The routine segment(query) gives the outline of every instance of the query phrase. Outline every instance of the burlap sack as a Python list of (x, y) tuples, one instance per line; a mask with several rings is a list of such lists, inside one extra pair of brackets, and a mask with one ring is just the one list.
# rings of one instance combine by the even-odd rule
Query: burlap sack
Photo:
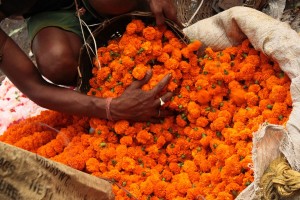
[(114, 199), (114, 195), (112, 191), (112, 187), (110, 183), (91, 175), (52, 161), (44, 158), (35, 154), (7, 144), (0, 142), (0, 199), (3, 200), (85, 200), (107, 200)]
[[(293, 109), (289, 119), (285, 127), (281, 126), (263, 124), (260, 130), (254, 134), (253, 143), (253, 158), (254, 166), (253, 166), (255, 181), (242, 192), (237, 198), (246, 200), (257, 199), (261, 199), (259, 181), (264, 172), (271, 162), (282, 153), (286, 157), (293, 170), (300, 171), (300, 112), (300, 36), (288, 24), (278, 21), (263, 13), (253, 9), (245, 7), (235, 7), (214, 16), (197, 22), (189, 27), (184, 29), (184, 33), (191, 39), (200, 39), (204, 44), (204, 46), (209, 46), (216, 50), (221, 50), (227, 47), (240, 44), (244, 39), (248, 38), (255, 49), (261, 51), (278, 62), (281, 68), (292, 80), (291, 87), (291, 92), (293, 103)], [(300, 199), (298, 196), (288, 199)]]

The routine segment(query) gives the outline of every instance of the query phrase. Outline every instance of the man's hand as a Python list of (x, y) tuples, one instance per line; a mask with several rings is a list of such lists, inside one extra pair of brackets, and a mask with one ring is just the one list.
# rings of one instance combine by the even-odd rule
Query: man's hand
[(172, 92), (168, 92), (160, 96), (158, 96), (168, 83), (170, 81), (171, 75), (166, 76), (158, 83), (156, 87), (149, 91), (144, 91), (140, 88), (149, 81), (153, 73), (149, 70), (143, 80), (133, 82), (124, 92), (120, 97), (113, 99), (110, 107), (112, 119), (114, 120), (125, 119), (131, 121), (142, 121), (159, 122), (159, 120), (173, 113), (166, 110), (160, 110), (161, 104), (160, 97), (162, 101), (166, 102), (170, 100), (172, 96)]
[(163, 26), (165, 22), (166, 17), (167, 18), (171, 20), (181, 27), (183, 27), (182, 26), (177, 17), (177, 10), (173, 0), (147, 0), (149, 3), (150, 8), (156, 19), (156, 22), (157, 26)]

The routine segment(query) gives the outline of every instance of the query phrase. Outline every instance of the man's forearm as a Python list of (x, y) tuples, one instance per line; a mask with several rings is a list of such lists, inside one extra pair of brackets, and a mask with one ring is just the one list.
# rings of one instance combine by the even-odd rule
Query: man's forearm
[(59, 87), (47, 83), (35, 86), (34, 89), (35, 92), (29, 94), (31, 95), (28, 97), (39, 105), (46, 108), (66, 113), (80, 115), (97, 117), (105, 119), (107, 115), (105, 109), (105, 99), (85, 95), (80, 93), (76, 91), (65, 88)]
[(0, 29), (0, 41), (4, 40), (5, 37), (8, 37), (3, 47), (2, 45), (3, 51), (2, 60), (0, 64), (0, 68), (13, 83), (16, 87), (33, 101), (39, 105), (46, 108), (72, 114), (76, 114), (90, 116), (96, 116), (102, 118), (106, 118), (105, 107), (105, 100), (103, 99), (88, 96), (69, 89), (59, 87), (46, 82), (41, 76), (38, 70), (33, 63), (14, 41), (10, 38)]

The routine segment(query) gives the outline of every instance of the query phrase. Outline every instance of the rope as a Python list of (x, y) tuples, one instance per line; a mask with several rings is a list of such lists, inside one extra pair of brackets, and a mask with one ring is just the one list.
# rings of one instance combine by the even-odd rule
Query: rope
[(184, 27), (187, 27), (194, 23), (195, 23), (200, 20), (213, 16), (215, 14), (214, 7), (215, 1), (211, 0), (174, 0), (175, 4), (177, 8), (177, 17)]
[[(98, 68), (101, 69), (101, 64), (98, 57), (97, 47), (95, 39), (89, 27), (81, 18), (82, 12), (79, 8), (77, 0), (74, 0), (76, 8), (76, 13), (80, 23), (81, 32), (83, 37), (85, 47), (86, 45), (88, 49), (89, 48), (96, 58), (97, 62)], [(86, 42), (86, 39), (83, 28), (83, 25), (86, 26), (86, 27), (92, 38), (94, 45), (94, 52), (91, 46)], [(91, 56), (89, 51), (87, 48), (87, 52), (91, 60)]]
[(260, 185), (262, 189), (262, 199), (265, 200), (278, 200), (284, 198), (289, 198), (293, 196), (297, 193), (300, 192), (300, 172), (299, 172), (292, 170), (286, 159), (282, 156), (271, 162), (271, 163), (265, 172), (261, 179), (260, 184)]
[(189, 20), (185, 25), (185, 27), (188, 27), (191, 23), (195, 17), (196, 15), (199, 11), (203, 4), (204, 0), (202, 0), (199, 5), (198, 7), (192, 16)]

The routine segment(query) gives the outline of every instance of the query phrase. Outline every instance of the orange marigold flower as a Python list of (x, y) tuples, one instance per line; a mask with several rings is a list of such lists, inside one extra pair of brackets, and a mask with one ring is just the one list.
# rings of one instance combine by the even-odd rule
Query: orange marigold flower
[(186, 61), (181, 61), (179, 64), (179, 68), (182, 72), (187, 73), (189, 72), (191, 68), (190, 64)]
[(133, 81), (133, 76), (131, 74), (127, 73), (128, 74), (125, 74), (123, 78), (122, 77), (121, 81), (124, 87), (126, 87), (130, 85)]
[(163, 52), (157, 59), (158, 61), (164, 63), (168, 60), (169, 60), (170, 57), (168, 53)]
[(142, 130), (138, 132), (136, 138), (139, 143), (144, 144), (153, 144), (154, 140), (154, 139), (153, 135), (146, 130)]
[(219, 52), (219, 59), (221, 63), (230, 63), (231, 61), (231, 57), (229, 53), (223, 52)]
[(86, 168), (87, 172), (91, 173), (98, 172), (100, 169), (100, 162), (95, 158), (89, 158), (86, 162)]
[(256, 106), (258, 104), (259, 98), (254, 92), (248, 92), (245, 94), (245, 98), (248, 106), (253, 107), (251, 106)]
[(193, 52), (191, 51), (195, 51), (199, 50), (199, 49), (202, 45), (202, 44), (199, 40), (195, 40), (189, 44), (188, 44), (187, 48), (189, 49), (189, 51)]
[(209, 86), (209, 82), (208, 81), (205, 77), (206, 76), (199, 76), (197, 79), (196, 83), (195, 81), (195, 86), (197, 90), (205, 89)]
[(141, 195), (140, 189), (138, 184), (136, 183), (131, 183), (129, 186), (129, 190), (132, 195), (136, 197), (140, 197)]
[(230, 98), (232, 102), (239, 106), (242, 106), (246, 101), (245, 97), (246, 93), (243, 89), (232, 89), (230, 94)]
[(174, 48), (181, 49), (183, 45), (179, 38), (175, 37), (176, 38), (171, 38), (169, 41), (169, 42)]
[(249, 86), (248, 91), (248, 92), (252, 92), (257, 93), (260, 91), (261, 87), (257, 84), (253, 84)]
[(203, 128), (207, 126), (208, 124), (209, 123), (207, 118), (205, 117), (199, 117), (196, 121), (196, 125), (200, 127), (204, 127)]
[(218, 117), (217, 119), (213, 121), (210, 125), (211, 130), (216, 131), (221, 131), (226, 127), (227, 123), (225, 122), (229, 121), (224, 117)]
[(165, 37), (169, 40), (176, 37), (174, 33), (170, 30), (167, 29), (164, 33), (164, 37)]
[(120, 144), (127, 145), (128, 146), (132, 145), (133, 141), (133, 140), (131, 136), (123, 136), (120, 140)]
[(205, 134), (207, 133), (202, 133), (202, 138), (200, 140), (200, 144), (204, 147), (208, 147), (210, 143), (210, 141), (212, 138), (212, 136), (210, 135)]
[(234, 177), (232, 176), (239, 175), (241, 172), (241, 167), (239, 163), (240, 159), (240, 156), (236, 154), (233, 155), (225, 160), (225, 166), (222, 168), (221, 175), (224, 179), (227, 176)]
[(192, 184), (190, 180), (189, 179), (188, 174), (183, 172), (184, 173), (177, 174), (173, 176), (172, 183), (175, 184), (177, 189), (179, 193), (184, 194), (186, 194), (188, 190), (188, 189), (192, 187)]
[(267, 77), (266, 83), (266, 87), (267, 89), (272, 90), (272, 89), (275, 85), (279, 85), (280, 81), (281, 80), (274, 75), (273, 75), (271, 76), (268, 78)]
[(240, 67), (240, 71), (236, 73), (236, 78), (240, 80), (251, 80), (253, 77), (255, 72), (256, 66), (250, 63), (243, 63), (239, 65)]
[(126, 46), (123, 51), (123, 54), (126, 56), (133, 57), (135, 56), (137, 52), (137, 48), (132, 44), (131, 43), (127, 45)]
[(180, 62), (182, 57), (180, 49), (176, 48), (174, 49), (173, 49), (171, 57), (179, 62)]
[(211, 106), (214, 107), (218, 107), (222, 104), (223, 100), (223, 96), (221, 95), (217, 95), (213, 97), (211, 101)]
[(107, 50), (110, 51), (114, 52), (115, 53), (119, 53), (120, 50), (118, 44), (110, 44), (107, 46)]
[(233, 198), (235, 198), (239, 193), (242, 189), (242, 185), (241, 187), (239, 184), (232, 182), (230, 183), (225, 187), (225, 191), (233, 195)]
[(134, 34), (137, 30), (137, 24), (136, 24), (132, 22), (128, 24), (127, 23), (126, 29), (126, 33), (130, 35)]
[(124, 134), (129, 127), (129, 122), (126, 120), (121, 120), (117, 121), (114, 125), (114, 129), (117, 134)]
[(107, 77), (108, 79), (108, 77), (111, 73), (111, 69), (108, 67), (103, 67), (99, 70), (98, 70), (97, 74), (97, 78), (101, 80), (105, 80)]
[(292, 103), (291, 93), (289, 92), (288, 91), (287, 96), (285, 102), (287, 105), (287, 106), (291, 107), (293, 102)]
[(161, 135), (161, 136), (158, 137), (156, 142), (157, 146), (159, 149), (163, 147), (164, 146), (166, 142), (165, 137)]
[(222, 144), (218, 144), (217, 148), (215, 150), (216, 156), (222, 161), (224, 161), (231, 156), (234, 152), (234, 148), (230, 145), (225, 144), (221, 143)]
[(134, 61), (128, 56), (122, 56), (120, 60), (120, 61), (122, 64), (123, 65), (129, 70), (130, 69), (135, 65)]
[(182, 168), (184, 172), (185, 172), (189, 174), (191, 172), (196, 172), (198, 170), (196, 165), (193, 161), (189, 160), (185, 160), (187, 161), (184, 161), (184, 164)]
[(165, 181), (170, 181), (172, 179), (173, 175), (173, 173), (168, 169), (164, 169), (161, 175), (163, 179), (167, 180)]
[(177, 125), (181, 127), (182, 127), (186, 126), (187, 122), (187, 121), (184, 120), (181, 115), (177, 115), (176, 120)]
[(138, 33), (143, 31), (143, 30), (145, 27), (145, 25), (143, 21), (139, 19), (133, 19), (131, 22), (135, 24), (136, 24), (137, 27), (136, 32), (138, 32)]
[(142, 64), (139, 64), (133, 69), (132, 73), (133, 77), (137, 79), (138, 80), (142, 80), (145, 76), (148, 69), (148, 67)]
[(232, 193), (221, 191), (217, 194), (217, 199), (234, 199), (234, 196), (233, 198)]
[(187, 107), (188, 113), (191, 117), (197, 119), (199, 116), (200, 118), (200, 107), (196, 102), (190, 101), (192, 102), (189, 102)]
[[(46, 144), (54, 139), (57, 133), (52, 131), (44, 131), (40, 132), (37, 132), (33, 133), (33, 135), (26, 136), (22, 138), (13, 145), (24, 149), (28, 151), (36, 152), (37, 149), (45, 144)], [(54, 141), (56, 141), (55, 139)], [(59, 146), (61, 146), (60, 144)]]
[(174, 48), (171, 44), (168, 43), (164, 45), (162, 51), (163, 49), (164, 54), (165, 53), (171, 54), (173, 52)]
[(181, 170), (180, 165), (179, 167), (178, 163), (171, 162), (170, 164), (169, 162), (169, 167), (170, 171), (174, 174), (179, 174)]
[(161, 55), (162, 55), (163, 51), (162, 45), (160, 44), (156, 44), (156, 43), (152, 45), (152, 52), (153, 56), (158, 57)]
[(166, 166), (167, 160), (168, 158), (166, 154), (160, 154), (157, 161), (158, 163), (159, 164), (164, 166), (165, 164)]
[(154, 27), (147, 27), (143, 29), (143, 36), (146, 37), (144, 38), (148, 40), (152, 40), (154, 39), (156, 35), (156, 31)]
[(153, 182), (147, 179), (146, 181), (141, 182), (140, 186), (140, 190), (142, 194), (147, 195), (151, 195), (149, 194), (153, 193), (154, 187), (153, 183), (151, 183)]
[(164, 66), (168, 69), (169, 69), (173, 70), (178, 68), (179, 66), (179, 62), (176, 60), (172, 58), (171, 58), (167, 60), (166, 60), (164, 64)]
[(287, 94), (287, 93), (286, 89), (282, 86), (278, 85), (274, 85), (272, 88), (269, 98), (272, 102), (284, 102), (286, 98)]
[(175, 185), (171, 184), (169, 184), (166, 189), (166, 199), (174, 199), (178, 196), (178, 192)]
[(147, 54), (153, 53), (152, 52), (152, 45), (150, 41), (146, 41), (141, 44), (141, 47), (140, 52), (141, 50)]
[[(100, 158), (103, 162), (107, 162), (112, 159), (116, 156), (116, 149), (113, 147), (105, 147), (107, 145), (105, 142), (100, 142), (102, 143), (98, 144), (98, 150), (97, 154), (98, 158)], [(101, 146), (105, 146), (103, 147)]]
[(184, 48), (182, 48), (181, 51), (183, 57), (187, 58), (191, 58), (193, 55), (193, 53), (189, 51), (190, 50), (186, 47)]
[(94, 62), (94, 64), (93, 62), (94, 66), (97, 66), (95, 67), (99, 68), (99, 61), (101, 65), (107, 65), (111, 60), (112, 62), (112, 56), (111, 58), (110, 52), (104, 52), (102, 56), (98, 56), (98, 61), (95, 57)]
[(229, 111), (225, 110), (222, 110), (218, 112), (218, 117), (224, 117), (226, 119), (226, 123), (230, 123), (232, 119), (232, 115)]
[(196, 101), (201, 104), (203, 105), (204, 104), (208, 104), (206, 103), (210, 102), (211, 98), (211, 96), (207, 90), (203, 89), (202, 89), (198, 91), (197, 92), (197, 97)]
[(131, 158), (127, 157), (123, 157), (121, 161), (121, 168), (126, 171), (130, 172), (134, 170), (135, 168), (135, 160)]
[(157, 182), (154, 186), (154, 195), (158, 197), (159, 198), (164, 198), (166, 194), (166, 189), (168, 184), (167, 183), (163, 181), (161, 181)]

